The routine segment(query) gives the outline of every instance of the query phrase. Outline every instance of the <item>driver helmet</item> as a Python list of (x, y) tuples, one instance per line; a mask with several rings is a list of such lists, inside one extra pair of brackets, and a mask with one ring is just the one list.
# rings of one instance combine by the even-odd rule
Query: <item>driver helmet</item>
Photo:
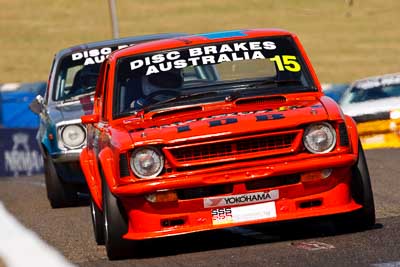
[(158, 73), (156, 74), (147, 75), (143, 76), (143, 94), (146, 96), (150, 95), (150, 94), (159, 90), (172, 89), (176, 89), (181, 87), (183, 83), (183, 75), (181, 70), (173, 69), (172, 70)]
[(88, 65), (83, 67), (82, 69), (78, 71), (74, 80), (74, 87), (87, 88), (92, 88), (96, 86), (97, 80), (99, 74), (100, 68), (100, 64), (91, 64), (93, 65)]

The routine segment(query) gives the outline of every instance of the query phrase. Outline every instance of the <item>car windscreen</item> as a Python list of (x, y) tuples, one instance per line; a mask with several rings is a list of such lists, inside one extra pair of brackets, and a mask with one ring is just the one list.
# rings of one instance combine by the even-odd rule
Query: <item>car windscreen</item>
[(63, 57), (59, 63), (55, 80), (53, 94), (53, 101), (65, 100), (82, 94), (93, 92), (95, 88), (101, 64), (105, 59), (108, 54), (112, 52), (111, 48), (93, 49), (87, 51), (79, 51)]
[[(385, 83), (379, 82), (376, 84), (372, 84), (368, 85), (364, 84), (357, 84), (348, 90), (343, 96), (341, 100), (341, 105), (356, 103), (358, 103), (375, 100), (385, 99), (393, 97), (400, 97), (400, 83)], [(399, 76), (398, 82), (400, 82), (400, 78)]]
[(133, 45), (120, 43), (121, 44), (87, 49), (78, 49), (72, 53), (61, 58), (57, 68), (57, 71), (53, 88), (53, 95), (52, 99), (56, 101), (63, 100), (67, 100), (83, 94), (94, 92), (101, 64), (108, 56), (109, 54), (118, 49), (124, 48)]
[(139, 110), (199, 103), (220, 101), (226, 97), (235, 95), (246, 96), (312, 91), (316, 90), (306, 65), (293, 40), (287, 36), (240, 40), (166, 50), (120, 58), (117, 62), (114, 92), (114, 117), (123, 117)]

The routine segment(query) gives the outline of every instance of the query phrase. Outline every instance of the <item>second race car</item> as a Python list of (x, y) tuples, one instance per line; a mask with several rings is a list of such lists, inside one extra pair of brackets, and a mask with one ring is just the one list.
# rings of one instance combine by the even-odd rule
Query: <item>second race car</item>
[(182, 34), (172, 33), (131, 37), (105, 41), (83, 44), (61, 50), (55, 55), (50, 72), (47, 88), (44, 97), (39, 94), (30, 106), (31, 110), (40, 115), (40, 124), (37, 135), (37, 140), (43, 156), (47, 195), (52, 207), (56, 208), (74, 205), (81, 202), (82, 196), (87, 198), (87, 186), (79, 162), (79, 156), (86, 143), (86, 127), (81, 122), (80, 116), (92, 112), (93, 105), (92, 101), (101, 64), (108, 56), (112, 52), (118, 49), (138, 44), (143, 42), (173, 37), (182, 36)]

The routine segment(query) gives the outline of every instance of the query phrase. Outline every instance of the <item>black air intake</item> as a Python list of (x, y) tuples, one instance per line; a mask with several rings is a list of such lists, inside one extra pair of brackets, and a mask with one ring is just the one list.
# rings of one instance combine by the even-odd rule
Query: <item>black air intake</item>
[(345, 123), (340, 123), (338, 129), (339, 127), (339, 134), (340, 142), (340, 146), (348, 146), (349, 144), (349, 140), (347, 130)]
[(121, 177), (125, 177), (130, 176), (128, 162), (126, 154), (120, 154), (119, 164), (120, 176)]

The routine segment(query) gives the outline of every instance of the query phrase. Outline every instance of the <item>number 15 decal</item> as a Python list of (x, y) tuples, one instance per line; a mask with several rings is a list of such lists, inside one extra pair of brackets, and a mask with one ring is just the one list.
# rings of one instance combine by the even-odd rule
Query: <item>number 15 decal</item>
[(301, 66), (300, 65), (296, 60), (296, 56), (290, 55), (281, 55), (283, 56), (276, 55), (275, 57), (271, 58), (269, 58), (270, 61), (275, 62), (279, 71), (285, 71), (285, 70), (293, 72), (297, 72), (301, 70)]

